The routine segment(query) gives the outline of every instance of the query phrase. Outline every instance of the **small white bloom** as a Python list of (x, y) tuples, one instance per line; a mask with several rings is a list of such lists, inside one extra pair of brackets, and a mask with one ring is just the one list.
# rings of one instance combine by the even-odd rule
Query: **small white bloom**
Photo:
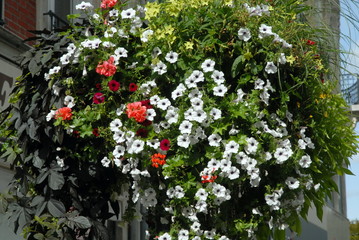
[(157, 95), (153, 95), (155, 96), (150, 97), (150, 104), (154, 106), (157, 106), (157, 103), (161, 100), (159, 96)]
[(203, 94), (196, 88), (192, 90), (191, 91), (188, 96), (189, 96), (190, 99), (195, 98), (202, 98)]
[(75, 106), (75, 102), (73, 97), (68, 95), (67, 95), (64, 100), (64, 104), (68, 107), (71, 108)]
[(189, 231), (184, 229), (181, 229), (178, 234), (178, 240), (188, 240), (189, 238)]
[(185, 195), (184, 190), (181, 186), (177, 185), (174, 190), (175, 190), (174, 197), (177, 198), (183, 198)]
[(278, 62), (281, 64), (285, 64), (287, 61), (284, 53), (281, 53), (278, 59)]
[(113, 153), (114, 157), (117, 158), (122, 158), (120, 157), (124, 156), (125, 151), (125, 147), (121, 146), (122, 145), (117, 145), (114, 150)]
[(201, 65), (201, 69), (202, 68), (204, 72), (210, 72), (214, 71), (215, 62), (214, 61), (210, 59), (206, 59)]
[(303, 168), (309, 168), (311, 163), (312, 163), (312, 161), (309, 155), (304, 155), (299, 161), (299, 165)]
[(172, 109), (168, 110), (165, 116), (165, 118), (169, 124), (177, 123), (179, 115), (178, 114), (175, 110), (170, 110)]
[(265, 71), (269, 74), (273, 74), (277, 72), (277, 68), (273, 62), (267, 62), (265, 69)]
[(219, 147), (222, 140), (221, 136), (217, 134), (211, 134), (208, 138), (209, 144), (210, 146), (214, 146)]
[(251, 34), (249, 30), (250, 29), (244, 28), (240, 28), (238, 32), (238, 36), (240, 40), (242, 40), (246, 42), (251, 38)]
[(159, 237), (158, 240), (171, 240), (172, 239), (170, 235), (167, 233), (165, 233)]
[(154, 64), (153, 71), (159, 73), (157, 74), (162, 75), (167, 72), (167, 66), (161, 61), (159, 61), (155, 66)]
[(162, 99), (158, 101), (156, 106), (162, 110), (167, 110), (170, 105), (171, 107), (171, 103), (167, 98), (163, 98), (165, 99)]
[(160, 146), (160, 141), (157, 139), (154, 139), (146, 141), (146, 144), (150, 147), (155, 148), (153, 149), (158, 149)]
[(195, 110), (201, 110), (203, 107), (203, 103), (202, 99), (198, 98), (192, 98), (190, 101), (192, 106), (194, 109)]
[(186, 120), (184, 121), (180, 124), (179, 129), (182, 134), (190, 134), (192, 129), (193, 124), (190, 122)]
[(232, 140), (226, 144), (225, 147), (225, 152), (230, 153), (237, 153), (239, 148), (239, 144)]
[(264, 24), (261, 24), (260, 28), (259, 26), (259, 38), (261, 39), (268, 36), (273, 35), (272, 28), (271, 26), (268, 26)]
[(123, 19), (131, 19), (135, 17), (136, 15), (136, 11), (132, 8), (128, 8), (130, 9), (123, 10), (121, 13), (122, 20)]
[(215, 171), (219, 169), (220, 167), (220, 162), (217, 160), (213, 158), (207, 163), (207, 168), (213, 170), (211, 171)]
[(51, 111), (47, 114), (46, 119), (48, 121), (49, 121), (54, 118), (56, 114), (56, 110), (49, 110)]
[(137, 139), (138, 140), (134, 140), (131, 145), (128, 151), (130, 154), (134, 153), (136, 154), (141, 152), (144, 148), (144, 146), (145, 142), (141, 140)]
[(128, 57), (128, 53), (127, 55), (128, 52), (125, 48), (121, 47), (120, 47), (116, 49), (114, 53), (116, 53), (114, 54), (120, 58), (123, 57)]
[(213, 94), (216, 96), (224, 97), (225, 93), (229, 90), (228, 89), (225, 85), (221, 84), (213, 88)]
[(109, 166), (111, 162), (107, 157), (104, 157), (101, 161), (102, 165), (105, 167), (109, 167)]
[(276, 157), (276, 162), (277, 164), (281, 164), (288, 160), (289, 158), (293, 153), (291, 149), (290, 148), (278, 147), (275, 152), (274, 155), (275, 159)]
[(110, 130), (114, 132), (120, 131), (120, 129), (118, 128), (122, 127), (122, 123), (120, 119), (114, 119), (110, 124)]
[(206, 201), (208, 196), (208, 194), (205, 189), (201, 188), (199, 189), (198, 189), (195, 195), (199, 200)]
[(151, 55), (153, 59), (154, 58), (155, 58), (162, 54), (162, 52), (160, 48), (159, 47), (155, 47), (152, 51)]
[(181, 147), (188, 148), (190, 144), (190, 140), (188, 135), (187, 134), (185, 135), (179, 135), (177, 138), (177, 145)]
[(222, 111), (221, 110), (216, 108), (212, 108), (210, 112), (210, 114), (213, 118), (215, 120), (219, 119), (220, 118), (221, 118)]
[(246, 147), (245, 145), (245, 150), (247, 153), (248, 154), (253, 154), (257, 151), (258, 145), (258, 141), (252, 137), (246, 139), (247, 143)]
[(148, 29), (144, 31), (141, 36), (141, 41), (144, 42), (148, 42), (149, 37), (152, 35), (153, 35), (154, 32), (150, 29)]
[(156, 116), (156, 113), (154, 109), (147, 109), (146, 112), (146, 119), (150, 121), (153, 121), (155, 116)]
[(64, 159), (63, 159), (58, 156), (56, 156), (57, 163), (61, 168), (65, 166), (64, 161)]
[(214, 70), (211, 76), (211, 77), (215, 82), (217, 85), (221, 84), (225, 82), (224, 73), (222, 71)]
[(299, 188), (300, 184), (300, 183), (297, 179), (292, 177), (288, 177), (285, 181), (286, 185), (287, 183), (288, 188), (292, 190), (295, 189)]
[(243, 102), (243, 98), (245, 95), (245, 94), (241, 88), (237, 90), (237, 99), (234, 100), (234, 103)]
[(264, 86), (265, 82), (261, 79), (257, 79), (254, 84), (254, 89), (256, 89), (260, 90), (264, 88)]
[(93, 6), (90, 2), (86, 2), (82, 1), (81, 3), (76, 5), (75, 8), (78, 10), (88, 10), (93, 8)]
[(177, 62), (178, 58), (178, 53), (171, 51), (170, 52), (166, 54), (165, 58), (168, 62), (173, 63)]
[(205, 238), (210, 239), (214, 239), (214, 238), (216, 234), (216, 233), (215, 229), (210, 230), (212, 231), (206, 231), (208, 230), (204, 231), (204, 234)]

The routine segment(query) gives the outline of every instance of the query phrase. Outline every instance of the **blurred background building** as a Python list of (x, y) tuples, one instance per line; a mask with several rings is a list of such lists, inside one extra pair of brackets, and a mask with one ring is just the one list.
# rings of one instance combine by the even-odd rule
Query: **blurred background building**
[[(0, 110), (8, 106), (8, 98), (11, 90), (14, 86), (16, 77), (20, 76), (21, 72), (18, 60), (18, 56), (31, 48), (31, 44), (23, 41), (26, 39), (35, 36), (28, 30), (41, 30), (46, 29), (51, 31), (56, 28), (60, 28), (67, 24), (66, 15), (76, 13), (75, 6), (81, 2), (80, 0), (0, 0)], [(314, 206), (310, 212), (308, 217), (308, 221), (303, 221), (303, 232), (301, 236), (297, 237), (288, 233), (288, 239), (309, 240), (313, 239), (320, 240), (349, 240), (349, 222), (347, 218), (345, 180), (344, 176), (336, 176), (334, 179), (337, 184), (340, 192), (332, 194), (332, 198), (327, 200), (328, 204), (323, 208), (323, 222), (316, 217)], [(318, 13), (308, 17), (312, 23), (323, 23), (333, 29), (333, 41), (334, 47), (339, 48), (339, 17), (340, 11), (339, 4), (339, 0), (310, 0), (311, 4), (317, 8)], [(111, 239), (124, 240), (141, 240), (145, 238), (145, 223), (136, 221), (127, 226), (119, 227), (117, 223), (114, 221), (108, 224), (112, 235)], [(344, 96), (349, 104), (358, 104), (359, 100), (359, 90), (358, 75), (341, 75), (341, 85)], [(0, 192), (6, 191), (8, 183), (11, 181), (12, 173), (8, 164), (0, 160)], [(7, 226), (4, 216), (0, 215), (0, 240), (18, 240), (23, 238), (21, 236), (13, 234)], [(129, 6), (139, 4), (144, 4), (146, 0), (131, 0)], [(99, 6), (101, 0), (86, 0), (95, 6)], [(333, 78), (339, 79), (339, 68), (336, 75)], [(334, 56), (334, 60), (339, 61), (339, 56)]]

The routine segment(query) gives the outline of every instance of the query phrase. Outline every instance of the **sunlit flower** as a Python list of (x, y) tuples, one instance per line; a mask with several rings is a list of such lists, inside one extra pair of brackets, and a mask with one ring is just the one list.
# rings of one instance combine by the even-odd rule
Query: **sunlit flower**
[(114, 7), (115, 4), (116, 6), (117, 0), (102, 0), (101, 5), (100, 4), (101, 8), (109, 8)]
[(215, 62), (214, 61), (210, 59), (206, 59), (201, 65), (201, 69), (202, 68), (204, 72), (210, 72), (214, 71)]
[(130, 9), (123, 10), (121, 13), (122, 20), (123, 19), (131, 19), (135, 17), (136, 15), (136, 11), (132, 8), (128, 8)]
[(105, 101), (105, 97), (103, 93), (97, 92), (99, 93), (95, 93), (93, 97), (93, 103), (95, 104), (99, 104), (104, 102)]
[(114, 57), (112, 56), (108, 59), (110, 60), (105, 61), (101, 64), (99, 63), (96, 68), (96, 72), (101, 75), (103, 75), (107, 77), (114, 75), (116, 72), (117, 68), (114, 64)]
[(160, 143), (160, 149), (164, 151), (168, 151), (170, 148), (170, 141), (167, 139), (163, 139)]
[(55, 114), (54, 118), (56, 119), (67, 120), (71, 120), (72, 116), (72, 112), (71, 108), (67, 107), (65, 107), (58, 109), (55, 113)]
[(165, 58), (168, 62), (173, 63), (177, 62), (178, 58), (178, 53), (171, 51), (170, 52), (166, 54)]
[(238, 32), (238, 36), (240, 40), (242, 40), (246, 42), (251, 38), (251, 34), (249, 30), (250, 29), (244, 28), (240, 28)]
[(112, 80), (110, 81), (109, 81), (108, 85), (110, 90), (116, 92), (114, 91), (118, 91), (120, 87), (120, 83), (116, 82), (118, 81)]
[(269, 74), (273, 74), (277, 72), (277, 68), (273, 62), (267, 62), (265, 69), (265, 71)]

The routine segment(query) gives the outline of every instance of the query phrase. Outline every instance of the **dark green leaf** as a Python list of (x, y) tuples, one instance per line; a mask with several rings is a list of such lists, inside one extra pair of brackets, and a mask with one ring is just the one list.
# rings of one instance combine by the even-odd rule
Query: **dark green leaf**
[(41, 59), (41, 63), (44, 65), (51, 59), (53, 52), (54, 51), (50, 50), (44, 55), (43, 56)]
[(63, 175), (64, 174), (59, 173), (59, 172), (52, 169), (49, 172), (49, 180), (48, 178), (49, 187), (54, 190), (60, 190), (63, 186), (65, 181)]
[(66, 211), (65, 207), (63, 203), (59, 201), (54, 199), (50, 199), (47, 204), (47, 208), (50, 214), (54, 216), (55, 217), (62, 217), (66, 212)]
[(242, 63), (243, 63), (245, 59), (244, 59), (243, 55), (241, 55), (237, 57), (234, 61), (232, 65), (231, 70), (232, 78), (235, 78), (239, 73), (241, 69), (242, 65)]
[(68, 220), (74, 222), (75, 226), (82, 229), (86, 229), (91, 227), (92, 225), (91, 223), (86, 217), (82, 216), (78, 216), (76, 217), (72, 217), (68, 218)]

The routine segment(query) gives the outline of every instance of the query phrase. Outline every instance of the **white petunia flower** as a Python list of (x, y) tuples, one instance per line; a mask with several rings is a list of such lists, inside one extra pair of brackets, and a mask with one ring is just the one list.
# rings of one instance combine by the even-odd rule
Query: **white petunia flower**
[(181, 229), (178, 234), (178, 240), (188, 240), (189, 238), (189, 231), (184, 229)]
[(114, 150), (113, 152), (113, 156), (116, 158), (122, 158), (120, 157), (124, 156), (125, 151), (125, 147), (118, 145), (117, 145)]
[(101, 161), (102, 165), (105, 167), (109, 167), (109, 166), (111, 162), (107, 157), (104, 157)]
[(277, 72), (277, 68), (273, 62), (267, 62), (265, 69), (265, 71), (269, 74), (273, 74)]
[(210, 72), (214, 71), (215, 62), (214, 61), (210, 59), (206, 59), (201, 65), (201, 69), (202, 68), (204, 72)]
[(208, 196), (208, 194), (206, 190), (202, 188), (201, 188), (199, 189), (198, 189), (195, 195), (199, 200), (206, 201)]
[(179, 117), (178, 113), (174, 110), (170, 109), (171, 110), (168, 110), (165, 116), (165, 118), (169, 124), (177, 123)]
[(285, 181), (286, 185), (287, 183), (288, 188), (292, 190), (295, 189), (299, 188), (300, 184), (300, 183), (297, 179), (292, 177), (288, 177)]
[(56, 110), (49, 110), (51, 111), (47, 114), (46, 119), (48, 121), (49, 121), (54, 118), (56, 114)]
[(200, 200), (196, 203), (195, 207), (198, 212), (202, 212), (207, 213), (207, 205), (206, 201)]
[(163, 99), (162, 99), (158, 101), (156, 106), (162, 110), (167, 110), (169, 106), (170, 107), (171, 106), (171, 102), (166, 98), (165, 98)]
[(123, 132), (119, 130), (117, 131), (115, 131), (113, 137), (113, 138), (116, 142), (117, 143), (122, 143), (126, 141), (125, 132)]
[(157, 139), (154, 139), (146, 141), (146, 145), (147, 145), (152, 148), (157, 149), (160, 147), (160, 141)]
[(170, 52), (166, 54), (165, 58), (168, 62), (173, 63), (177, 62), (178, 58), (178, 53), (171, 51)]
[(258, 146), (258, 141), (252, 137), (246, 139), (247, 145), (245, 146), (245, 150), (247, 153), (248, 154), (252, 154), (256, 153)]
[(157, 103), (161, 100), (159, 96), (157, 95), (153, 95), (155, 96), (150, 97), (150, 104), (154, 106), (157, 106)]
[(254, 89), (256, 89), (260, 90), (264, 88), (264, 86), (265, 82), (261, 79), (257, 79), (254, 84)]
[(190, 122), (186, 120), (184, 121), (180, 124), (179, 129), (182, 134), (190, 134), (192, 129), (193, 124)]
[(261, 39), (268, 36), (273, 35), (272, 28), (271, 26), (268, 26), (264, 24), (261, 24), (260, 28), (259, 26), (259, 38)]
[(177, 145), (184, 148), (188, 148), (190, 144), (190, 140), (188, 135), (186, 134), (184, 135), (179, 135), (177, 138)]
[(60, 61), (62, 65), (66, 65), (70, 63), (70, 59), (72, 55), (72, 53), (69, 53), (65, 54), (60, 57)]
[(224, 73), (222, 71), (214, 70), (211, 76), (211, 77), (215, 82), (217, 85), (221, 84), (225, 82)]
[(237, 153), (239, 148), (239, 144), (232, 140), (228, 142), (225, 146), (225, 152), (230, 153)]
[(210, 146), (214, 146), (219, 147), (222, 140), (221, 136), (217, 134), (211, 134), (208, 138), (209, 144)]
[(246, 94), (244, 93), (242, 89), (238, 89), (237, 92), (237, 98), (233, 101), (234, 103), (243, 102), (243, 98)]
[(83, 1), (79, 4), (78, 4), (75, 6), (76, 10), (88, 10), (93, 8), (94, 6), (89, 2), (85, 2)]
[(198, 98), (192, 98), (190, 101), (192, 106), (194, 109), (195, 110), (201, 110), (203, 107), (203, 103), (202, 99)]
[(161, 56), (162, 52), (160, 48), (159, 47), (155, 47), (152, 51), (151, 55), (152, 57), (153, 58), (157, 58), (160, 54)]
[(68, 95), (64, 98), (64, 103), (67, 107), (71, 108), (75, 106), (75, 102), (73, 97)]
[(158, 240), (171, 240), (172, 239), (170, 235), (167, 233), (165, 233), (159, 237)]
[(192, 90), (191, 91), (188, 96), (189, 96), (190, 99), (195, 98), (202, 98), (203, 94), (196, 88)]
[(287, 62), (286, 57), (284, 53), (281, 53), (278, 59), (278, 62), (281, 64), (285, 64)]
[(144, 42), (148, 42), (149, 37), (153, 35), (154, 32), (152, 31), (154, 30), (148, 29), (144, 31), (141, 36), (141, 41)]
[(201, 231), (200, 226), (201, 228), (201, 224), (199, 222), (195, 221), (191, 226), (191, 230), (195, 232), (196, 233), (200, 233)]
[[(103, 43), (102, 41), (102, 46), (106, 48), (111, 48), (117, 46), (113, 43), (108, 41), (104, 41)], [(115, 63), (117, 66), (118, 62), (117, 64), (115, 60)], [(85, 75), (84, 73), (83, 75)]]
[(122, 123), (120, 119), (114, 119), (110, 124), (110, 130), (114, 132), (120, 131), (120, 129), (118, 128), (122, 127)]
[(278, 164), (282, 164), (289, 159), (289, 158), (293, 153), (291, 149), (287, 147), (287, 148), (282, 147), (278, 147), (275, 152), (274, 155), (274, 156), (276, 159), (276, 163)]
[(309, 155), (304, 155), (299, 161), (299, 165), (303, 168), (309, 168), (311, 163), (312, 163), (312, 161)]
[(226, 196), (226, 188), (223, 186), (219, 184), (215, 183), (213, 184), (212, 193), (218, 198), (225, 198)]
[(104, 37), (108, 38), (112, 38), (115, 33), (117, 33), (117, 29), (115, 27), (111, 27), (111, 28), (105, 31), (104, 36)]
[(116, 53), (114, 54), (120, 58), (123, 57), (128, 57), (128, 52), (125, 48), (121, 47), (120, 47), (116, 49), (114, 53)]
[(216, 234), (216, 233), (215, 229), (210, 230), (212, 231), (206, 231), (208, 230), (204, 231), (204, 234), (205, 238), (210, 239), (214, 239), (214, 238)]
[(155, 116), (156, 116), (156, 113), (154, 109), (147, 109), (146, 112), (146, 119), (150, 121), (153, 121)]
[(225, 85), (221, 84), (213, 88), (213, 94), (216, 96), (224, 97), (225, 93), (229, 90), (228, 89)]
[(110, 18), (117, 18), (119, 15), (119, 10), (115, 9), (113, 9), (108, 12), (110, 13), (108, 13)]
[(175, 190), (174, 197), (177, 198), (183, 198), (185, 195), (184, 190), (181, 186), (177, 185), (174, 190)]
[(213, 158), (207, 163), (207, 165), (208, 169), (212, 169), (210, 170), (215, 171), (219, 169), (220, 167), (220, 162), (217, 160)]
[(251, 34), (249, 30), (250, 29), (244, 28), (240, 28), (238, 32), (238, 36), (240, 40), (242, 40), (246, 42), (251, 38)]
[(220, 118), (221, 118), (222, 111), (221, 110), (216, 108), (212, 108), (210, 112), (210, 114), (213, 118), (215, 120), (219, 119)]
[(121, 13), (122, 20), (123, 19), (131, 19), (135, 17), (136, 15), (136, 11), (132, 8), (128, 8), (130, 9), (123, 10)]
[(60, 166), (58, 167), (62, 167), (61, 168), (65, 166), (64, 161), (64, 159), (63, 159), (58, 156), (56, 156), (57, 164)]
[(130, 147), (128, 151), (128, 153), (132, 154), (134, 153), (136, 154), (141, 152), (144, 148), (145, 142), (141, 140), (137, 139), (138, 140), (134, 140), (130, 146)]
[(155, 65), (153, 67), (153, 71), (159, 73), (157, 74), (162, 75), (167, 72), (167, 66), (161, 61), (160, 61)]

